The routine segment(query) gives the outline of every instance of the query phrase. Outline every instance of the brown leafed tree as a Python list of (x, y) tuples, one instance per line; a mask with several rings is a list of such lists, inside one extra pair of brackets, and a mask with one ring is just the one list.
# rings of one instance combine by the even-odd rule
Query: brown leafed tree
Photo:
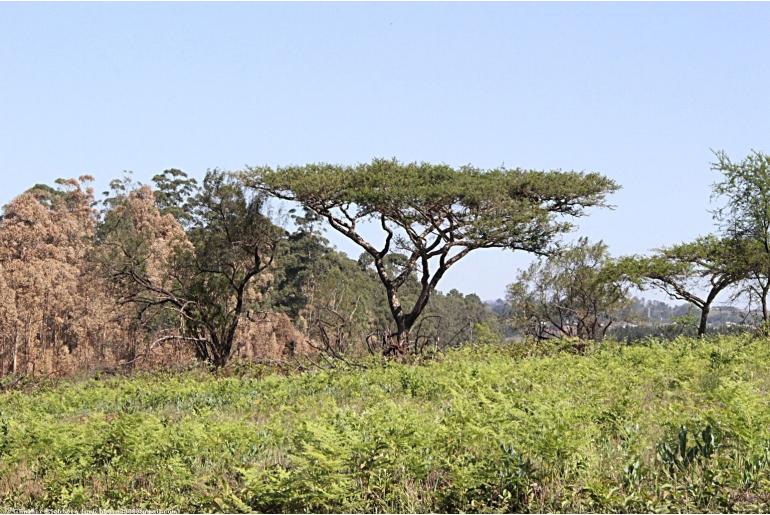
[(3, 373), (56, 373), (84, 366), (82, 356), (103, 357), (108, 334), (115, 331), (114, 306), (93, 266), (95, 216), (92, 190), (83, 184), (91, 178), (82, 177), (78, 180), (59, 180), (57, 188), (39, 185), (12, 200), (4, 209), (0, 229), (0, 320), (2, 324), (0, 359)]

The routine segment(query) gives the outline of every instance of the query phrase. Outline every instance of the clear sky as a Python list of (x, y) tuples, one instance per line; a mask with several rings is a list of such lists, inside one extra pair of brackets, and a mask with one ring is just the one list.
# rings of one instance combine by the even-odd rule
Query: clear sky
[[(599, 171), (617, 180), (624, 188), (611, 199), (617, 209), (594, 212), (574, 234), (607, 241), (613, 254), (639, 253), (713, 230), (708, 210), (710, 186), (718, 176), (709, 170), (710, 148), (725, 150), (736, 160), (752, 149), (770, 151), (770, 4), (558, 4), (464, 4), (460, 3), (386, 4), (180, 4), (1, 4), (0, 12), (0, 202), (4, 203), (34, 183), (90, 173), (101, 187), (127, 169), (144, 181), (165, 168), (176, 167), (200, 178), (207, 168), (237, 169), (245, 165), (301, 164), (318, 161), (354, 163), (382, 157), (472, 165)], [(489, 299), (501, 296), (529, 256), (485, 249), (469, 256), (446, 275), (440, 289), (454, 288)], [(353, 248), (338, 238), (332, 240), (345, 251)]]

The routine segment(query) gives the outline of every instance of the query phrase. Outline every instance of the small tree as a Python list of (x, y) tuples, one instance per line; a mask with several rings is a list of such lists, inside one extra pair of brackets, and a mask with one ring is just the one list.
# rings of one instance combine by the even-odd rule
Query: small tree
[[(647, 257), (624, 257), (619, 263), (619, 267), (628, 279), (642, 288), (652, 286), (664, 292), (672, 298), (689, 302), (701, 311), (697, 335), (702, 336), (706, 330), (709, 313), (713, 302), (720, 293), (746, 276), (740, 256), (740, 246), (738, 241), (721, 239), (714, 236), (706, 236), (689, 243), (684, 243), (660, 249), (654, 255)], [(705, 289), (705, 294), (698, 293)]]
[[(108, 232), (104, 247), (112, 249), (105, 258), (113, 277), (122, 288), (123, 302), (139, 305), (141, 314), (171, 311), (180, 322), (181, 338), (193, 342), (199, 358), (222, 367), (230, 357), (237, 328), (249, 302), (260, 300), (256, 278), (270, 267), (282, 232), (262, 213), (263, 201), (261, 196), (248, 193), (239, 181), (230, 174), (214, 171), (207, 174), (200, 189), (186, 201), (189, 205), (185, 212), (169, 211), (164, 215), (159, 212), (153, 192), (146, 186), (129, 194), (105, 219), (113, 228)], [(182, 213), (190, 222), (186, 234), (175, 218)]]
[(609, 259), (606, 245), (601, 242), (590, 244), (586, 238), (581, 238), (576, 246), (546, 259), (542, 259), (532, 264), (527, 270), (520, 273), (517, 282), (508, 286), (508, 299), (511, 306), (512, 322), (515, 329), (538, 339), (543, 339), (575, 336), (582, 339), (599, 341), (604, 338), (608, 329), (619, 317), (628, 300), (627, 293), (628, 288)]
[(732, 162), (724, 151), (715, 152), (716, 161), (711, 168), (724, 174), (723, 180), (713, 186), (714, 195), (725, 200), (725, 205), (715, 211), (714, 216), (727, 238), (743, 241), (743, 253), (735, 258), (740, 260), (747, 271), (743, 291), (760, 303), (762, 321), (767, 324), (770, 319), (768, 307), (768, 295), (770, 291), (770, 156), (760, 152), (754, 151), (741, 162)]
[[(321, 164), (273, 169), (267, 168), (251, 168), (243, 174), (248, 184), (280, 199), (299, 202), (309, 211), (326, 220), (331, 227), (358, 245), (371, 257), (380, 281), (385, 289), (389, 308), (395, 325), (385, 354), (404, 354), (411, 345), (410, 332), (440, 280), (452, 266), (472, 251), (483, 248), (504, 248), (539, 253), (547, 253), (556, 236), (572, 227), (559, 216), (582, 216), (586, 208), (604, 205), (605, 196), (618, 188), (614, 182), (596, 173), (548, 172), (500, 169), (485, 171), (468, 166), (457, 169), (449, 166), (424, 163), (403, 164), (395, 160), (378, 159), (366, 164), (347, 166)], [(413, 273), (419, 278), (420, 292), (410, 306), (403, 306), (399, 290)], [(382, 231), (381, 244), (365, 238), (360, 223), (372, 220)], [(396, 253), (403, 256), (395, 270), (387, 266)]]

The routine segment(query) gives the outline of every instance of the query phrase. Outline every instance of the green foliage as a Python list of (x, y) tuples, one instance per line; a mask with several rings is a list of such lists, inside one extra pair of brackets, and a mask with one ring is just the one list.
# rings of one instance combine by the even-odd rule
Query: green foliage
[(701, 317), (698, 326), (698, 335), (704, 335), (706, 328), (707, 320), (712, 303), (721, 292), (747, 277), (748, 272), (744, 257), (745, 245), (735, 238), (719, 238), (713, 235), (708, 235), (692, 241), (658, 249), (654, 255), (645, 257), (626, 257), (619, 260), (615, 266), (619, 274), (642, 289), (651, 286), (659, 289), (674, 299), (683, 300), (701, 309)]
[(362, 372), (339, 370), (284, 377), (260, 374), (261, 378), (227, 377), (195, 371), (180, 375), (162, 374), (61, 383), (0, 393), (0, 509), (79, 510), (144, 508), (211, 512), (620, 512), (767, 511), (770, 507), (770, 414), (768, 399), (770, 356), (766, 341), (743, 336), (696, 340), (683, 338), (666, 345), (651, 340), (641, 346), (620, 346), (608, 342), (582, 356), (551, 350), (524, 357), (534, 351), (517, 345), (466, 347), (419, 366), (388, 362)]
[(168, 169), (160, 173), (155, 175), (152, 180), (155, 186), (154, 193), (156, 204), (162, 214), (172, 214), (183, 226), (191, 221), (193, 207), (190, 201), (198, 189), (197, 181), (193, 178), (188, 177), (183, 171), (176, 169)]
[(198, 356), (217, 366), (225, 365), (229, 357), (238, 325), (243, 314), (261, 299), (265, 283), (260, 276), (272, 265), (278, 243), (283, 238), (283, 230), (274, 225), (263, 211), (264, 201), (262, 196), (246, 188), (234, 175), (216, 170), (208, 171), (200, 187), (179, 170), (168, 170), (154, 178), (158, 191), (143, 186), (132, 191), (130, 181), (118, 181), (113, 184), (113, 196), (108, 199), (100, 230), (102, 242), (102, 260), (105, 272), (118, 287), (121, 303), (135, 305), (143, 317), (156, 321), (161, 320), (168, 329), (175, 321), (181, 332), (172, 337), (183, 337), (194, 344)]
[[(527, 171), (506, 169), (482, 170), (469, 166), (457, 168), (427, 163), (401, 163), (396, 160), (376, 159), (369, 163), (352, 166), (313, 164), (299, 167), (267, 168), (251, 168), (243, 173), (244, 180), (254, 188), (280, 199), (297, 202), (316, 219), (321, 219), (360, 247), (369, 257), (359, 260), (360, 267), (367, 268), (372, 263), (387, 295), (388, 306), (394, 326), (385, 347), (385, 354), (402, 354), (422, 348), (419, 338), (411, 335), (438, 284), (448, 269), (470, 252), (482, 248), (501, 248), (543, 253), (551, 248), (556, 237), (572, 227), (565, 217), (583, 216), (587, 208), (604, 205), (605, 196), (619, 188), (612, 180), (595, 173)], [(375, 222), (382, 236), (374, 240), (365, 238), (360, 231), (360, 222)], [(404, 285), (413, 278), (419, 286), (418, 296), (405, 302)]]
[[(302, 330), (319, 340), (319, 323), (328, 326), (344, 322), (345, 350), (355, 353), (366, 352), (365, 341), (367, 335), (389, 333), (393, 329), (386, 298), (374, 269), (366, 259), (353, 260), (330, 247), (327, 240), (303, 224), (300, 229), (289, 235), (276, 260), (273, 285), (267, 299), (271, 308), (286, 312)], [(490, 339), (499, 339), (500, 325), (497, 317), (485, 305), (476, 294), (464, 295), (455, 289), (445, 294), (436, 290), (432, 295), (432, 300), (415, 324), (415, 334), (420, 343), (429, 342), (442, 348), (464, 344), (474, 337), (474, 325), (483, 324), (490, 333)], [(420, 286), (417, 278), (409, 277), (402, 288), (403, 301), (412, 302), (419, 296)]]
[(332, 324), (339, 321), (340, 315), (345, 318), (346, 345), (362, 350), (366, 334), (380, 331), (388, 326), (389, 316), (385, 298), (381, 291), (379, 283), (370, 270), (363, 269), (344, 254), (333, 249), (325, 238), (306, 227), (302, 227), (287, 238), (276, 259), (273, 285), (267, 300), (273, 309), (286, 312), (300, 327), (314, 338), (318, 337), (319, 324)]
[(724, 151), (715, 152), (716, 161), (712, 165), (712, 169), (723, 174), (722, 180), (713, 186), (714, 195), (722, 198), (726, 203), (715, 212), (715, 217), (725, 231), (733, 236), (762, 242), (768, 240), (770, 228), (768, 224), (770, 220), (770, 156), (761, 152), (753, 151), (740, 162), (733, 162)]
[(700, 441), (696, 438), (691, 447), (688, 443), (688, 429), (685, 427), (681, 427), (678, 433), (675, 445), (668, 442), (661, 442), (657, 448), (657, 456), (664, 464), (668, 466), (669, 473), (673, 474), (677, 472), (686, 470), (691, 466), (700, 462), (704, 462), (709, 459), (716, 449), (716, 439), (712, 427), (708, 424), (702, 432)]
[(301, 167), (288, 167), (276, 169), (256, 168), (249, 170), (247, 175), (256, 187), (298, 200), (315, 211), (323, 211), (321, 204), (336, 206), (355, 205), (359, 216), (381, 215), (405, 225), (418, 224), (429, 228), (436, 217), (452, 212), (462, 225), (471, 245), (523, 246), (525, 240), (542, 248), (542, 240), (549, 235), (565, 230), (565, 226), (551, 223), (552, 212), (579, 216), (587, 205), (601, 205), (606, 194), (618, 188), (612, 181), (598, 174), (584, 174), (573, 172), (551, 172), (499, 169), (485, 171), (469, 166), (456, 169), (449, 166), (426, 163), (401, 163), (395, 160), (376, 159), (370, 163), (353, 166), (340, 166), (325, 164), (312, 164)]
[(622, 310), (628, 303), (627, 291), (628, 287), (614, 262), (610, 259), (606, 245), (602, 242), (592, 244), (585, 238), (581, 238), (576, 245), (550, 257), (541, 259), (519, 274), (517, 281), (507, 287), (512, 326), (521, 333), (540, 339), (574, 337), (592, 340), (602, 340), (608, 328), (621, 316)]
[(764, 324), (770, 320), (770, 313), (767, 300), (770, 293), (770, 156), (761, 152), (753, 151), (740, 162), (733, 162), (724, 151), (715, 152), (716, 161), (712, 165), (712, 169), (722, 174), (722, 180), (713, 185), (713, 194), (722, 201), (722, 205), (714, 212), (714, 217), (723, 233), (728, 237), (739, 242), (736, 263), (746, 270), (740, 293), (746, 294), (751, 302), (757, 302), (760, 306), (760, 315)]
[(663, 288), (670, 285), (671, 290), (663, 290), (674, 295), (680, 292), (676, 288), (678, 283), (685, 285), (689, 281), (695, 281), (716, 276), (717, 280), (724, 276), (734, 281), (739, 280), (742, 272), (738, 260), (740, 249), (738, 240), (720, 239), (713, 235), (706, 235), (698, 238), (691, 242), (682, 243), (658, 249), (654, 255), (646, 258), (625, 258), (617, 268), (630, 280), (643, 287), (646, 281), (652, 281), (653, 285)]
[(193, 249), (175, 255), (174, 271), (179, 278), (180, 292), (173, 295), (184, 299), (191, 308), (185, 315), (187, 335), (198, 338), (206, 334), (206, 344), (198, 346), (200, 355), (220, 367), (228, 360), (236, 330), (243, 312), (248, 308), (249, 301), (255, 302), (262, 299), (257, 284), (261, 274), (272, 264), (278, 243), (282, 237), (282, 230), (275, 226), (263, 212), (263, 198), (245, 189), (242, 183), (230, 174), (216, 170), (207, 172), (201, 187), (189, 201), (190, 228), (186, 232)]

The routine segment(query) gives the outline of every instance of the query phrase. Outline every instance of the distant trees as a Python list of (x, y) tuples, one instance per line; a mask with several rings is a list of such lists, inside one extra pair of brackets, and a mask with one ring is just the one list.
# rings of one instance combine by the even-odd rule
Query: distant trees
[(710, 234), (693, 241), (659, 249), (654, 255), (646, 257), (626, 257), (619, 262), (619, 266), (626, 278), (641, 288), (652, 286), (662, 291), (672, 298), (685, 301), (694, 305), (700, 310), (700, 316), (697, 335), (701, 336), (705, 333), (711, 306), (720, 293), (744, 278), (746, 273), (742, 265), (744, 261), (739, 243), (731, 239), (721, 239)]
[(628, 288), (608, 254), (607, 246), (603, 242), (593, 243), (582, 237), (575, 246), (564, 250), (546, 259), (542, 258), (520, 273), (516, 282), (508, 286), (508, 300), (510, 304), (511, 321), (515, 329), (538, 339), (576, 337), (587, 340), (602, 340), (613, 323), (618, 320), (628, 300)]
[[(556, 236), (571, 228), (560, 216), (581, 216), (588, 207), (604, 205), (604, 197), (618, 188), (614, 182), (598, 174), (546, 172), (500, 169), (485, 171), (468, 166), (457, 169), (449, 166), (424, 163), (404, 164), (394, 160), (375, 160), (370, 163), (354, 166), (318, 164), (296, 167), (250, 169), (244, 175), (249, 185), (277, 198), (301, 203), (304, 208), (322, 218), (333, 228), (361, 247), (370, 258), (385, 292), (394, 327), (385, 350), (385, 354), (403, 354), (415, 346), (409, 335), (427, 305), (433, 291), (449, 268), (472, 251), (481, 248), (505, 248), (545, 254)], [(401, 289), (413, 275), (419, 280), (419, 294), (405, 306)], [(381, 244), (367, 239), (360, 226), (363, 221), (373, 221), (381, 230)]]
[(501, 322), (497, 316), (475, 293), (464, 295), (455, 288), (443, 295), (434, 295), (423, 314), (423, 320), (426, 322), (422, 332), (426, 336), (424, 344), (431, 344), (440, 349), (462, 345), (477, 338), (479, 331), (487, 332), (499, 338), (502, 331)]
[[(357, 262), (331, 247), (323, 236), (301, 221), (298, 229), (289, 235), (276, 260), (273, 285), (267, 299), (271, 308), (287, 312), (302, 330), (320, 346), (336, 352), (355, 354), (383, 351), (380, 345), (382, 335), (387, 334), (392, 323), (389, 308), (382, 292), (382, 287), (370, 256), (364, 252)], [(476, 324), (484, 324), (498, 331), (497, 318), (476, 295), (464, 295), (455, 289), (446, 293), (434, 292), (428, 305), (413, 329), (412, 338), (418, 350), (428, 345), (440, 348), (463, 345), (474, 337)], [(404, 302), (411, 302), (419, 295), (421, 288), (417, 277), (411, 275), (399, 291)], [(388, 269), (393, 270), (398, 264), (388, 263)]]
[[(92, 191), (77, 180), (61, 181), (57, 188), (39, 184), (4, 207), (0, 232), (0, 373), (65, 372), (102, 363), (109, 367), (133, 366), (157, 359), (159, 342), (175, 344), (159, 352), (183, 356), (188, 350), (216, 366), (223, 366), (233, 354), (255, 356), (267, 348), (273, 356), (330, 342), (336, 350), (357, 352), (390, 328), (390, 312), (373, 259), (357, 262), (332, 248), (314, 227), (319, 218), (308, 209), (293, 235), (271, 223), (263, 192), (246, 187), (240, 175), (210, 171), (200, 184), (179, 170), (171, 169), (155, 176), (151, 185), (134, 184), (129, 175), (114, 181), (97, 211)], [(490, 313), (476, 295), (434, 293), (435, 306), (422, 312), (424, 323), (417, 325), (416, 341), (457, 345), (471, 338), (476, 324), (489, 322)], [(414, 304), (426, 293), (418, 275), (414, 273), (400, 277), (399, 298)], [(383, 270), (392, 277), (401, 274), (408, 259), (402, 252), (393, 252), (382, 258)], [(271, 328), (282, 327), (281, 341), (290, 338), (295, 343), (255, 342), (254, 338), (275, 338)], [(287, 326), (292, 321), (302, 334)], [(392, 235), (394, 248), (399, 237)]]
[(280, 248), (274, 273), (274, 282), (268, 300), (273, 308), (285, 312), (296, 321), (298, 326), (313, 338), (318, 339), (331, 327), (334, 334), (344, 334), (346, 342), (340, 342), (345, 349), (359, 348), (363, 350), (364, 341), (369, 334), (376, 333), (388, 319), (387, 309), (379, 295), (379, 284), (371, 275), (343, 253), (334, 249), (311, 221), (303, 217), (296, 217), (297, 229), (289, 235)]
[(722, 173), (722, 180), (713, 185), (713, 193), (722, 203), (713, 213), (721, 236), (710, 235), (687, 242), (659, 249), (649, 256), (634, 256), (621, 259), (618, 265), (627, 280), (641, 288), (651, 287), (661, 290), (671, 298), (688, 302), (700, 310), (697, 333), (700, 337), (705, 333), (711, 308), (718, 295), (729, 289), (733, 289), (733, 299), (745, 292), (751, 302), (757, 301), (766, 332), (770, 316), (767, 299), (770, 292), (770, 156), (754, 151), (741, 162), (733, 162), (724, 151), (715, 152), (716, 159), (711, 168)]
[(152, 177), (154, 187), (153, 192), (156, 206), (162, 215), (170, 214), (184, 227), (191, 223), (193, 206), (191, 202), (198, 191), (198, 183), (194, 178), (188, 177), (186, 173), (177, 169), (168, 169)]

